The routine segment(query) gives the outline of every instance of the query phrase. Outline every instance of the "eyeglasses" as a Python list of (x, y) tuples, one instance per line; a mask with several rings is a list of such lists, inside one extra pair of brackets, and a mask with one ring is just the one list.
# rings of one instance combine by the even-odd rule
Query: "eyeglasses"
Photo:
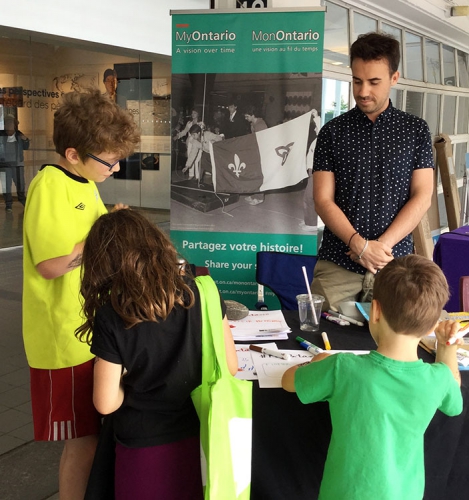
[(88, 153), (85, 155), (104, 165), (108, 167), (110, 171), (111, 170), (112, 170), (114, 166), (118, 164), (120, 160), (117, 160), (115, 163), (111, 164), (103, 160), (92, 154)]

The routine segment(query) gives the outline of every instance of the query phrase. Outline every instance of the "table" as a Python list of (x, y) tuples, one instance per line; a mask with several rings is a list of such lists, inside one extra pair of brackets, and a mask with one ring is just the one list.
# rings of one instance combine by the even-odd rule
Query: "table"
[[(294, 393), (289, 393), (280, 388), (270, 389), (260, 389), (257, 381), (253, 381), (253, 442), (251, 500), (313, 500), (317, 498), (331, 434), (331, 425), (328, 403), (302, 404)], [(462, 372), (464, 404), (463, 413), (457, 417), (448, 417), (438, 411), (425, 434), (425, 449), (426, 481), (425, 500), (460, 500), (466, 497), (469, 490), (469, 372)], [(370, 350), (376, 347), (366, 327), (340, 326), (322, 319), (319, 332), (300, 332), (298, 311), (283, 311), (286, 320), (292, 330), (288, 340), (276, 341), (279, 349), (298, 349), (299, 345), (294, 338), (298, 335), (322, 347), (321, 331), (326, 331), (333, 349)], [(113, 500), (114, 443), (112, 437), (112, 424), (108, 416), (105, 422), (90, 480), (86, 500)], [(425, 362), (435, 361), (432, 356), (419, 347), (419, 355)]]
[[(331, 433), (331, 422), (327, 403), (318, 403), (306, 405), (301, 404), (296, 395), (279, 389), (260, 389), (255, 381), (253, 391), (253, 444), (251, 500), (317, 499)], [(448, 417), (438, 411), (425, 434), (426, 489), (424, 500), (460, 500), (466, 496), (469, 488), (469, 418), (468, 413), (469, 391), (469, 372), (462, 372), (463, 383), (464, 411), (459, 417)], [(298, 349), (298, 344), (294, 339), (298, 335), (322, 347), (321, 331), (327, 332), (333, 349), (367, 350), (374, 349), (375, 345), (366, 327), (341, 326), (321, 320), (320, 332), (300, 332), (297, 311), (284, 311), (285, 318), (292, 330), (288, 340), (276, 342), (279, 349)], [(419, 355), (425, 362), (435, 361), (432, 356), (419, 347)]]
[(459, 293), (459, 280), (461, 276), (469, 275), (469, 226), (464, 226), (450, 232), (442, 234), (439, 238), (435, 246), (433, 258), (434, 262), (442, 269), (447, 279), (449, 285), (451, 296), (445, 308), (449, 312), (460, 312)]

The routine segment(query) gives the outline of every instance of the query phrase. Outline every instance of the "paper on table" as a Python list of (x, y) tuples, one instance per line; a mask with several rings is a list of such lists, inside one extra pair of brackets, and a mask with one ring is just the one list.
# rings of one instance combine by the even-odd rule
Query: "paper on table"
[[(251, 354), (253, 351), (249, 350), (249, 345), (243, 344), (235, 344), (236, 351), (238, 359), (238, 371), (235, 377), (244, 380), (258, 380)], [(278, 350), (277, 346), (274, 341), (269, 343), (263, 343), (262, 346), (273, 350)]]
[(257, 340), (275, 340), (288, 339), (288, 332), (292, 332), (288, 326), (281, 310), (274, 310), (270, 311), (249, 311), (249, 314), (243, 319), (229, 322), (234, 340), (242, 341)]
[[(252, 355), (254, 366), (258, 376), (260, 388), (281, 388), (281, 379), (285, 371), (292, 366), (307, 362), (313, 357), (308, 351), (302, 350), (282, 350), (282, 352), (286, 352), (291, 355), (288, 361), (271, 357), (260, 353), (252, 352)], [(367, 354), (370, 352), (360, 350), (354, 351), (332, 350), (327, 352), (330, 354), (334, 354), (340, 352), (350, 352), (359, 355)]]

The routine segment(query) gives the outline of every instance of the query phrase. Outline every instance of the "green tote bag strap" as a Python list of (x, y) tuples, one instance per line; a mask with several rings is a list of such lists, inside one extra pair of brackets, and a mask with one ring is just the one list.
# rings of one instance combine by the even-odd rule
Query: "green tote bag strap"
[(194, 279), (198, 287), (200, 295), (202, 316), (202, 345), (203, 367), (204, 365), (204, 347), (212, 359), (214, 353), (216, 362), (211, 372), (207, 371), (207, 376), (212, 375), (218, 364), (218, 368), (222, 376), (228, 375), (229, 371), (226, 359), (223, 331), (223, 319), (221, 314), (220, 301), (220, 296), (216, 284), (210, 276), (199, 276)]
[(226, 356), (223, 323), (218, 290), (211, 276), (200, 276), (195, 279), (200, 294), (202, 317), (202, 383), (191, 395), (201, 423), (200, 438), (203, 452), (202, 459), (202, 473), (204, 484), (204, 500), (249, 500), (251, 475), (252, 421), (252, 383), (234, 378), (229, 371)]

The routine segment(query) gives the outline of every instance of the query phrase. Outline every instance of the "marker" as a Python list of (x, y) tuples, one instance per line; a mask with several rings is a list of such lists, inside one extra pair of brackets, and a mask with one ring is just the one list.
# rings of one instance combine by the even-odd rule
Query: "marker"
[(287, 353), (283, 353), (279, 351), (261, 347), (255, 345), (251, 345), (250, 344), (249, 349), (263, 354), (268, 355), (286, 360), (290, 360), (290, 355)]
[(319, 354), (324, 352), (324, 350), (313, 344), (298, 336), (296, 339), (300, 344), (303, 348), (310, 352), (314, 355)]
[(458, 331), (455, 336), (449, 339), (446, 343), (446, 345), (451, 345), (455, 343), (457, 339), (464, 337), (469, 330), (469, 325), (464, 328)]
[(325, 347), (326, 350), (331, 350), (331, 346), (326, 332), (322, 332), (321, 334)]
[(364, 326), (364, 323), (348, 316), (342, 314), (335, 311), (329, 310), (328, 313), (335, 317), (342, 319), (358, 326)]
[(339, 318), (330, 314), (331, 313), (323, 312), (322, 311), (321, 316), (327, 320), (342, 326), (345, 326), (350, 325), (350, 322)]

